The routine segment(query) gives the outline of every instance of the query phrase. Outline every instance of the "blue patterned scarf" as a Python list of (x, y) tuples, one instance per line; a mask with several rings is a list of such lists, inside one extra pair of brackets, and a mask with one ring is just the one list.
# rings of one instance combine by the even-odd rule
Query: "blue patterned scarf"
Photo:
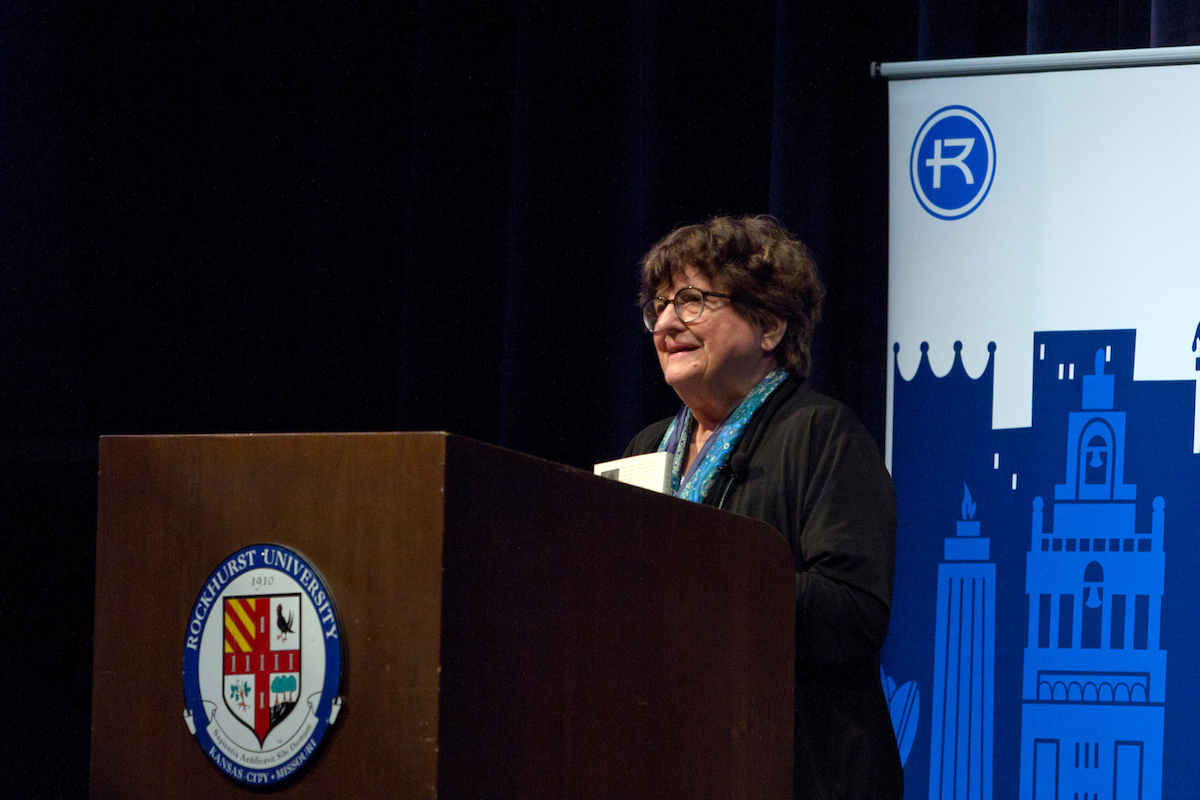
[(766, 376), (739, 404), (708, 438), (685, 474), (681, 474), (685, 456), (694, 427), (694, 419), (688, 406), (683, 406), (669, 426), (658, 448), (659, 452), (667, 451), (674, 453), (671, 490), (674, 496), (701, 503), (710, 489), (718, 470), (727, 463), (749, 420), (773, 392), (788, 376), (785, 370), (775, 370)]

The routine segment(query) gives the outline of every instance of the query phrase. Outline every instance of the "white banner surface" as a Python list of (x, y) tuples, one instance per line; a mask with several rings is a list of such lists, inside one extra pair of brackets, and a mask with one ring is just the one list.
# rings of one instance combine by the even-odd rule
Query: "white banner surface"
[[(1034, 330), (1137, 329), (1136, 380), (1196, 380), (1194, 344), (1200, 315), (1200, 64), (901, 81), (890, 83), (890, 234), (889, 340), (900, 345), (898, 364), (902, 375), (911, 378), (919, 363), (921, 342), (929, 342), (929, 361), (936, 375), (946, 374), (954, 358), (953, 341), (963, 341), (962, 356), (969, 374), (978, 375), (988, 361), (988, 342), (997, 343), (994, 424), (997, 428), (1027, 427), (1031, 422), (1032, 375), (1030, 358)], [(949, 221), (927, 211), (914, 190), (913, 146), (927, 119), (950, 106), (964, 106), (985, 120), (995, 142), (994, 176), (985, 197), (966, 215)], [(958, 168), (941, 166), (945, 185), (964, 179)], [(944, 160), (962, 148), (944, 145)], [(934, 171), (921, 162), (918, 176)]]
[(907, 798), (1151, 798), (1191, 796), (1200, 782), (1193, 731), (1200, 705), (1200, 635), (1195, 622), (1200, 603), (1200, 420), (1195, 389), (1200, 372), (1200, 65), (1175, 65), (913, 79), (890, 83), (890, 211), (888, 460), (899, 498), (897, 575), (882, 679), (894, 697), (893, 721), (905, 766)]

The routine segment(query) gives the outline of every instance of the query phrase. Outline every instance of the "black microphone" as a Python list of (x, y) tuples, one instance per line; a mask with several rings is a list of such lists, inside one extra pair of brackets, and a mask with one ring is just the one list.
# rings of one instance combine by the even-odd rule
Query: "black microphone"
[(716, 507), (723, 508), (730, 492), (735, 485), (748, 477), (750, 456), (743, 452), (737, 452), (732, 455), (723, 469), (728, 473), (722, 493), (721, 498)]
[(732, 455), (729, 461), (729, 468), (733, 478), (736, 481), (744, 480), (747, 476), (749, 471), (749, 463), (750, 459), (749, 455), (743, 452), (737, 452)]

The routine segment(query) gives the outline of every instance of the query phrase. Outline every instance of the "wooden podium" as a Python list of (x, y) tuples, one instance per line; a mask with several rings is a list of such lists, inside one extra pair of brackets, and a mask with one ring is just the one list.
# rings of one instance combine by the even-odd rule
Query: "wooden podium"
[(289, 546), (319, 569), (334, 598), (342, 626), (345, 704), (307, 772), (275, 793), (291, 797), (508, 798), (790, 798), (793, 704), (794, 566), (783, 537), (764, 523), (666, 497), (507, 450), (440, 433), (104, 437), (100, 454), (90, 791), (95, 798), (262, 796), (226, 778), (209, 760), (185, 725), (181, 667), (189, 615), (207, 578), (230, 554), (256, 542)]

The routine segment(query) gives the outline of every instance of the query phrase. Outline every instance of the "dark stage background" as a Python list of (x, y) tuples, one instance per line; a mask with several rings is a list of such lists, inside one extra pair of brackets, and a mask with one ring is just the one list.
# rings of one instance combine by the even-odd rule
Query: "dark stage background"
[(0, 533), (4, 548), (0, 610), (0, 796), (80, 796), (87, 785), (97, 436), (102, 434), (443, 429), (581, 467), (618, 455), (639, 427), (674, 410), (634, 307), (636, 260), (673, 226), (719, 213), (772, 212), (812, 246), (830, 290), (816, 351), (815, 384), (852, 405), (882, 441), (886, 382), (886, 85), (869, 76), (869, 62), (1200, 43), (1200, 3), (1195, 0), (947, 0), (820, 3), (801, 0), (666, 2), (225, 2), (121, 4), (8, 0), (0, 5)]

